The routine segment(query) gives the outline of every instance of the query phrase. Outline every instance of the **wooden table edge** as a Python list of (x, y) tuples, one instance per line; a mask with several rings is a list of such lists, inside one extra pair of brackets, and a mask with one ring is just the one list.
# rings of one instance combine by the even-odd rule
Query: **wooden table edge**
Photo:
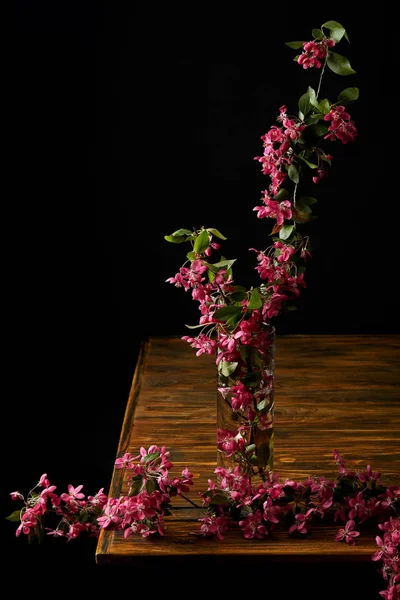
[[(137, 360), (124, 416), (116, 457), (121, 456), (127, 452), (132, 424), (132, 419), (139, 395), (143, 371), (142, 367), (145, 361), (146, 356), (150, 340), (146, 337), (141, 344)], [(109, 554), (108, 550), (110, 541), (113, 531), (102, 529), (100, 532), (95, 555), (97, 563), (101, 562), (101, 557)], [(123, 469), (115, 469), (114, 467), (108, 497), (119, 498), (121, 493), (124, 471)]]

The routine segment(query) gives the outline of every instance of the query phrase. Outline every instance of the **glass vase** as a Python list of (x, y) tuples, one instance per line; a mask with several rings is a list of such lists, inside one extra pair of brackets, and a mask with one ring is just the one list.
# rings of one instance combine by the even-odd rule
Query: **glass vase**
[(274, 442), (274, 390), (275, 348), (275, 328), (264, 322), (258, 330), (243, 338), (232, 352), (220, 351), (217, 360), (217, 467), (232, 468), (238, 463), (244, 472), (251, 476), (265, 480), (273, 468)]

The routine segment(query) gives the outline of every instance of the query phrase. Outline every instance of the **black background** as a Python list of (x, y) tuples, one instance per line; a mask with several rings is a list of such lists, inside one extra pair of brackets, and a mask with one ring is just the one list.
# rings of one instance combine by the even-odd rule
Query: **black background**
[[(344, 79), (327, 71), (321, 94), (334, 100), (342, 88), (359, 86), (361, 99), (350, 109), (360, 134), (353, 146), (329, 145), (334, 158), (331, 176), (311, 192), (318, 196), (317, 220), (310, 228), (314, 249), (299, 310), (276, 319), (277, 333), (398, 333), (396, 193), (394, 53), (389, 34), (391, 17), (383, 2), (376, 6), (372, 21), (364, 22), (358, 11), (304, 7), (255, 2), (242, 5), (222, 4), (141, 5), (134, 10), (116, 3), (75, 2), (17, 2), (9, 117), (10, 132), (5, 174), (8, 181), (3, 226), (6, 247), (3, 261), (6, 299), (4, 385), (5, 425), (14, 441), (7, 443), (6, 513), (14, 508), (7, 496), (14, 489), (26, 490), (46, 471), (59, 488), (84, 483), (87, 493), (109, 484), (124, 411), (140, 343), (146, 335), (186, 335), (185, 323), (195, 323), (199, 312), (188, 294), (164, 282), (183, 264), (183, 248), (166, 243), (162, 237), (181, 227), (217, 227), (228, 237), (223, 254), (238, 258), (234, 276), (238, 283), (258, 285), (254, 257), (248, 247), (266, 248), (271, 221), (257, 219), (253, 211), (267, 182), (253, 158), (263, 152), (260, 137), (274, 124), (279, 106), (286, 103), (291, 113), (309, 84), (316, 88), (319, 74), (314, 70), (303, 71), (292, 59), (296, 53), (283, 42), (310, 38), (311, 30), (331, 18), (344, 24), (352, 44), (342, 41), (337, 51), (348, 56), (357, 73)], [(90, 568), (95, 547), (70, 543), (67, 549)], [(23, 540), (13, 541), (13, 525), (8, 524), (7, 539), (19, 560), (28, 560)]]

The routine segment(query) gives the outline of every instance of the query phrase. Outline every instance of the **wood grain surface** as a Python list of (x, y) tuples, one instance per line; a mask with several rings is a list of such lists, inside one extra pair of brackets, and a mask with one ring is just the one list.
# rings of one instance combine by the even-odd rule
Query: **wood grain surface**
[[(281, 478), (304, 478), (310, 475), (325, 475), (334, 477), (336, 472), (332, 452), (335, 448), (343, 455), (349, 468), (364, 468), (369, 463), (374, 470), (381, 471), (383, 483), (394, 484), (400, 482), (400, 335), (373, 336), (363, 335), (296, 335), (276, 337), (275, 447), (274, 469)], [(132, 384), (116, 457), (128, 452), (136, 454), (139, 448), (153, 443), (169, 447), (174, 467), (171, 472), (178, 474), (187, 465), (194, 474), (194, 484), (190, 496), (196, 503), (200, 492), (204, 491), (216, 465), (216, 384), (214, 359), (208, 356), (197, 357), (189, 345), (178, 338), (153, 338), (143, 343)], [(113, 564), (133, 563), (139, 565), (149, 557), (173, 557), (188, 560), (204, 557), (258, 558), (274, 561), (307, 561), (317, 559), (321, 561), (369, 561), (375, 549), (375, 532), (363, 533), (354, 547), (332, 541), (337, 526), (316, 525), (309, 537), (302, 539), (289, 538), (286, 531), (277, 531), (267, 540), (245, 540), (240, 530), (234, 529), (228, 532), (224, 542), (201, 538), (191, 533), (199, 531), (198, 519), (203, 512), (193, 508), (181, 499), (175, 499), (172, 514), (165, 519), (166, 537), (146, 539), (134, 536), (124, 540), (123, 532), (101, 531), (97, 547), (96, 562)], [(123, 470), (114, 470), (109, 492), (111, 496), (118, 497), (127, 493), (128, 487)]]

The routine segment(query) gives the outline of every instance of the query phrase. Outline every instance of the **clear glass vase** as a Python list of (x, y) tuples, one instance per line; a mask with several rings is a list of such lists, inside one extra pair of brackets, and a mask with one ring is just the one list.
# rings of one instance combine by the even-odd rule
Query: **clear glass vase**
[(269, 324), (263, 323), (259, 330), (247, 337), (229, 354), (221, 352), (217, 359), (217, 466), (227, 468), (234, 468), (235, 464), (239, 464), (244, 472), (253, 477), (258, 477), (265, 481), (268, 472), (273, 471), (274, 438), (274, 406), (275, 328)]

